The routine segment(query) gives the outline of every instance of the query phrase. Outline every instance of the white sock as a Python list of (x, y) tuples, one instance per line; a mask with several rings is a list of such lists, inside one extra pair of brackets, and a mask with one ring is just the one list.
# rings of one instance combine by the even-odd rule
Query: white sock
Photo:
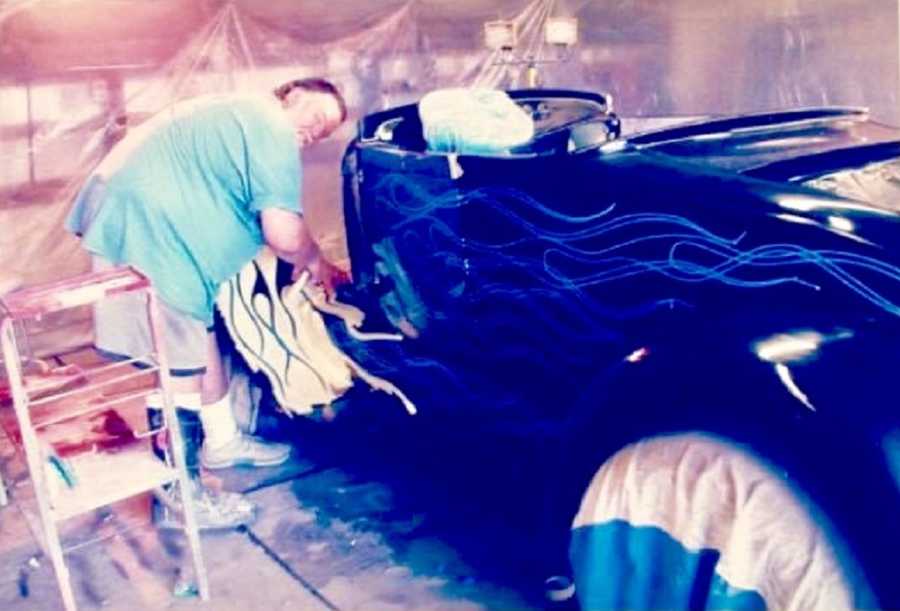
[(205, 436), (205, 443), (209, 449), (221, 448), (235, 438), (238, 433), (238, 427), (232, 411), (230, 397), (227, 393), (223, 398), (216, 402), (209, 404), (204, 404), (200, 410), (200, 417)]
[[(193, 411), (199, 411), (201, 407), (201, 393), (173, 393), (172, 398), (176, 408), (181, 408)], [(162, 394), (158, 392), (154, 392), (146, 396), (146, 406), (150, 408), (161, 409), (163, 408)]]

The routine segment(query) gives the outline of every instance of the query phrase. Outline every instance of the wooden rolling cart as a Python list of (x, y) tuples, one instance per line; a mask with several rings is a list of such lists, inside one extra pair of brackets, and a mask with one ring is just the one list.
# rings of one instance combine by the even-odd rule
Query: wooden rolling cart
[[(170, 373), (161, 334), (161, 320), (157, 299), (147, 278), (131, 268), (122, 267), (13, 291), (3, 296), (0, 311), (0, 343), (22, 443), (37, 502), (45, 552), (52, 562), (65, 608), (73, 611), (76, 606), (58, 526), (64, 520), (166, 485), (177, 485), (183, 502), (185, 531), (192, 557), (197, 589), (202, 599), (208, 600), (209, 592), (185, 461), (183, 441), (172, 398)], [(142, 358), (103, 365), (83, 370), (81, 384), (50, 393), (36, 393), (29, 386), (23, 373), (21, 338), (27, 323), (57, 311), (87, 305), (114, 295), (138, 290), (147, 295), (147, 309), (155, 347), (154, 352)], [(132, 401), (138, 401), (151, 392), (160, 392), (163, 398), (163, 428), (134, 434), (136, 444), (113, 454), (97, 451), (65, 460), (58, 457), (42, 433), (48, 427)], [(161, 432), (167, 429), (170, 450), (166, 461), (159, 460), (141, 439)], [(138, 376), (155, 376), (155, 384), (117, 394), (104, 394), (103, 390), (135, 381)]]

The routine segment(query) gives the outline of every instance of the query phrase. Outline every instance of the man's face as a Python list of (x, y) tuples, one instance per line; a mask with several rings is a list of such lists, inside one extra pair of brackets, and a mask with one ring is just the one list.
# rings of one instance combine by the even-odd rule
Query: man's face
[(291, 116), (301, 146), (313, 143), (330, 135), (341, 123), (341, 114), (340, 107), (335, 97), (327, 93), (320, 92), (298, 91), (289, 96), (286, 109)]

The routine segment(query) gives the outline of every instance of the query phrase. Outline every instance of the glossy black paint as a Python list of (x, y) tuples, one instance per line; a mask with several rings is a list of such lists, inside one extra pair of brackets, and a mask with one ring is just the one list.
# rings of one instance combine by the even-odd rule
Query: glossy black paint
[[(900, 335), (900, 220), (888, 202), (853, 202), (801, 185), (795, 180), (896, 156), (900, 132), (870, 123), (862, 110), (816, 109), (711, 121), (617, 141), (619, 122), (596, 93), (515, 91), (517, 100), (550, 98), (566, 118), (545, 117), (535, 145), (504, 157), (456, 157), (426, 153), (413, 105), (366, 118), (344, 159), (344, 209), (355, 284), (341, 296), (366, 308), (370, 324), (417, 329), (417, 338), (388, 346), (359, 345), (334, 330), (343, 348), (375, 371), (388, 375), (420, 405), (422, 421), (443, 434), (486, 440), (514, 438), (543, 455), (554, 477), (530, 483), (547, 502), (538, 507), (544, 536), (561, 542), (585, 484), (604, 458), (632, 440), (666, 431), (709, 430), (753, 447), (822, 507), (862, 564), (884, 607), (900, 606), (892, 557), (900, 545), (900, 495), (885, 458), (884, 437), (900, 425), (894, 397)], [(755, 347), (761, 340), (802, 330), (825, 338), (810, 353), (783, 361), (808, 401), (796, 397)], [(571, 152), (570, 136), (585, 122), (606, 125), (595, 145)], [(625, 358), (643, 347), (647, 356), (634, 363)]]

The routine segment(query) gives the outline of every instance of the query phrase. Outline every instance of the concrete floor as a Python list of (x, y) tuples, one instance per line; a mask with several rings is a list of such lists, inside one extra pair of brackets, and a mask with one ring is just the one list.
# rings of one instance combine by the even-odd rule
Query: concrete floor
[[(278, 468), (219, 471), (208, 478), (209, 485), (246, 492), (262, 509), (256, 522), (248, 528), (202, 535), (202, 545), (211, 585), (212, 600), (207, 604), (194, 597), (175, 595), (184, 586), (183, 567), (190, 566), (182, 534), (157, 531), (149, 521), (149, 499), (145, 494), (66, 522), (63, 537), (77, 600), (82, 609), (368, 609), (527, 609), (542, 606), (521, 581), (513, 564), (523, 551), (497, 544), (497, 538), (481, 536), (485, 525), (468, 523), (478, 512), (467, 499), (458, 499), (459, 507), (452, 506), (452, 497), (433, 494), (441, 488), (429, 481), (430, 499), (398, 490), (352, 461), (341, 461), (342, 451), (321, 451), (322, 441), (302, 437), (315, 433), (315, 425), (305, 432), (296, 422), (285, 436), (296, 444), (291, 462)], [(41, 552), (34, 535), (38, 530), (33, 494), (21, 450), (17, 452), (8, 435), (12, 408), (0, 407), (6, 433), (0, 432), (0, 468), (9, 489), (12, 504), (0, 509), (0, 609), (47, 610), (62, 608), (51, 565)], [(439, 505), (442, 517), (458, 515), (459, 519), (432, 519), (430, 508)], [(460, 532), (468, 542), (463, 553), (458, 546)], [(85, 427), (84, 436), (97, 435), (97, 427)], [(122, 414), (125, 422), (141, 414)]]

